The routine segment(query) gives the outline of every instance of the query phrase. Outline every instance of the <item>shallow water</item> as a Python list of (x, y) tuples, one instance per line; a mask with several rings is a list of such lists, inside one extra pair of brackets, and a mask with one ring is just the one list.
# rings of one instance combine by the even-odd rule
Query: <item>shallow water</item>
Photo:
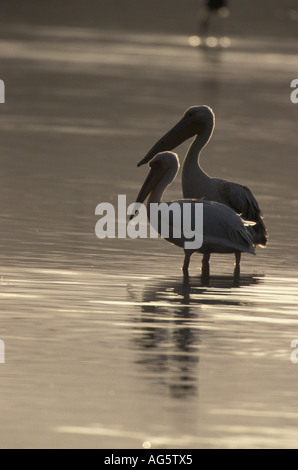
[[(190, 47), (186, 36), (138, 34), (70, 28), (21, 27), (1, 31), (0, 52), (7, 102), (1, 106), (1, 284), (1, 337), (5, 344), (5, 364), (1, 364), (1, 448), (58, 447), (141, 448), (146, 441), (154, 448), (297, 448), (297, 365), (291, 361), (291, 340), (298, 338), (296, 248), (298, 191), (297, 186), (297, 106), (290, 102), (290, 82), (297, 76), (297, 43), (289, 39), (276, 43), (262, 38), (233, 38), (230, 49), (204, 50)], [(132, 203), (148, 170), (135, 166), (156, 140), (178, 120), (187, 107), (194, 104), (209, 104), (216, 113), (216, 131), (201, 160), (208, 172), (249, 186), (259, 200), (270, 235), (270, 245), (255, 256), (243, 255), (240, 285), (233, 285), (233, 256), (211, 256), (211, 284), (203, 286), (199, 277), (200, 257), (192, 257), (189, 284), (181, 277), (182, 252), (162, 240), (96, 239), (94, 209), (99, 202), (117, 202), (117, 194), (125, 194)], [(179, 177), (167, 192), (167, 199), (181, 197)], [(183, 156), (187, 143), (177, 150)]]

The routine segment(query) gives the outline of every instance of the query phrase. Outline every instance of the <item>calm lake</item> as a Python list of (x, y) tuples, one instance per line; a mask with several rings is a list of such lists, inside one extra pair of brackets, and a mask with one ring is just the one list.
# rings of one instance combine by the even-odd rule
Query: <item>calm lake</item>
[[(191, 48), (188, 35), (104, 30), (91, 28), (19, 25), (2, 29), (0, 36), (1, 78), (5, 81), (6, 103), (1, 105), (1, 179), (0, 284), (1, 338), (5, 345), (5, 363), (0, 365), (1, 448), (164, 448), (298, 448), (298, 364), (291, 361), (291, 341), (298, 338), (297, 249), (298, 206), (297, 164), (297, 105), (290, 102), (290, 83), (298, 74), (298, 42), (288, 37), (276, 42), (267, 37), (232, 37), (230, 48)], [(125, 194), (129, 203), (133, 202), (146, 176), (148, 167), (137, 168), (136, 164), (192, 104), (208, 104), (216, 114), (216, 127), (212, 140), (202, 154), (201, 163), (207, 173), (249, 186), (260, 204), (270, 236), (268, 247), (242, 257), (240, 286), (233, 286), (233, 255), (212, 255), (210, 286), (200, 284), (201, 255), (193, 255), (188, 283), (182, 281), (183, 251), (161, 239), (98, 239), (95, 234), (95, 207), (101, 202), (117, 203), (118, 194)], [(181, 198), (181, 174), (165, 193), (165, 200)], [(190, 141), (176, 149), (182, 160)]]

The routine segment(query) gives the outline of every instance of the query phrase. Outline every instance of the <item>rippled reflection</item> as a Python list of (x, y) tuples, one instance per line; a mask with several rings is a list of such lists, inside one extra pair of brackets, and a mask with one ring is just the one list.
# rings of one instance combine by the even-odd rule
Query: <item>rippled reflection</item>
[[(203, 329), (205, 334), (208, 329), (208, 323), (200, 318), (200, 309), (201, 305), (224, 306), (248, 306), (252, 307), (251, 303), (235, 296), (226, 300), (226, 294), (234, 287), (234, 277), (224, 276), (217, 276), (210, 279), (208, 288), (198, 279), (170, 279), (166, 281), (154, 280), (146, 284), (142, 291), (141, 310), (141, 315), (135, 318), (134, 346), (137, 350), (137, 356), (136, 363), (143, 366), (150, 381), (157, 382), (167, 389), (169, 394), (174, 398), (185, 398), (191, 395), (198, 395), (199, 389), (200, 337)], [(242, 276), (238, 286), (248, 286), (260, 283), (260, 278), (252, 276)], [(128, 289), (129, 297), (136, 300), (134, 294)]]

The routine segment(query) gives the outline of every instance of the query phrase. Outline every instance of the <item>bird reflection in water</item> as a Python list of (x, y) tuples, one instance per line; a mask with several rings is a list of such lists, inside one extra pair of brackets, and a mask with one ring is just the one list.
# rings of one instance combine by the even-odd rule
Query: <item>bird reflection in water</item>
[[(137, 298), (139, 294), (130, 286), (128, 290), (130, 298), (135, 301), (140, 300), (141, 315), (135, 318), (134, 349), (139, 353), (135, 362), (145, 368), (145, 376), (157, 386), (165, 387), (172, 398), (180, 399), (194, 397), (199, 394), (199, 375), (200, 347), (202, 337), (212, 333), (212, 322), (205, 318), (200, 318), (201, 306), (206, 305), (214, 305), (215, 309), (218, 305), (235, 306), (243, 305), (245, 301), (236, 295), (234, 299), (228, 298), (225, 294), (230, 293), (234, 286), (234, 276), (212, 276), (209, 281), (211, 289), (202, 285), (201, 278), (184, 279), (174, 278), (164, 281), (156, 279), (146, 285), (143, 290), (141, 300)], [(260, 282), (260, 278), (252, 275), (241, 276), (241, 286), (248, 286)]]

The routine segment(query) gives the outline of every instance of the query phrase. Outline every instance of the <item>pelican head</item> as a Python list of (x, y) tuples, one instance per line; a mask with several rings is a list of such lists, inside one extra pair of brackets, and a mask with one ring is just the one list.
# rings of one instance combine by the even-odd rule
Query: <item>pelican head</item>
[(166, 188), (174, 179), (178, 171), (180, 166), (179, 161), (177, 154), (170, 152), (163, 152), (157, 154), (149, 163), (150, 171), (137, 197), (136, 202), (143, 203), (150, 194), (159, 187), (157, 198), (160, 199), (162, 194)]
[(215, 116), (211, 108), (205, 105), (200, 106), (193, 106), (186, 110), (181, 120), (156, 143), (146, 155), (136, 166), (140, 166), (150, 161), (156, 154), (160, 152), (172, 150), (188, 139), (196, 135), (200, 135), (207, 131), (208, 141), (211, 136), (215, 125)]

